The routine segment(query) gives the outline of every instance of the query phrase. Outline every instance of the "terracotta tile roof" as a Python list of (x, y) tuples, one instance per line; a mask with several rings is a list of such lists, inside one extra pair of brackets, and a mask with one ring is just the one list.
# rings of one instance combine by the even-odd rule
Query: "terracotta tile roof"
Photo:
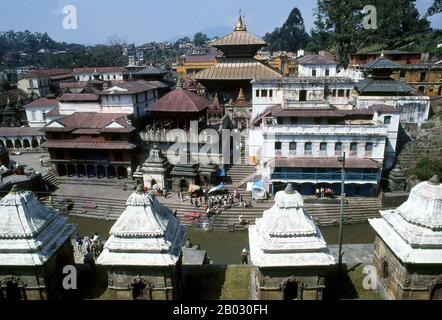
[(124, 71), (124, 67), (92, 67), (90, 68), (75, 68), (72, 73), (73, 74), (81, 74), (100, 73), (121, 73)]
[(60, 101), (99, 101), (99, 96), (95, 94), (83, 93), (66, 93), (57, 99)]
[(48, 77), (60, 75), (69, 74), (71, 73), (71, 70), (67, 69), (46, 69), (42, 70), (34, 70), (29, 72), (24, 75), (24, 78), (43, 77)]
[(254, 59), (231, 59), (221, 62), (203, 70), (194, 75), (195, 80), (250, 80), (254, 79), (282, 77), (280, 73)]
[(58, 116), (60, 115), (59, 111), (59, 107), (57, 106), (55, 107), (50, 111), (45, 115), (47, 116)]
[(191, 112), (196, 113), (208, 108), (211, 102), (205, 98), (198, 95), (192, 92), (181, 88), (178, 88), (171, 92), (170, 92), (154, 103), (146, 108), (147, 111), (152, 112)]
[[(59, 119), (52, 121), (61, 124), (63, 128), (52, 127), (48, 127), (49, 124), (42, 129), (44, 131), (74, 131), (80, 129), (92, 129), (97, 130), (100, 132), (131, 132), (136, 129), (127, 121), (125, 114), (113, 113), (80, 112), (78, 112), (71, 115), (63, 117)], [(122, 126), (121, 128), (104, 128), (113, 122), (115, 122)]]
[(40, 136), (45, 134), (39, 130), (42, 128), (34, 127), (0, 127), (0, 136), (6, 137), (17, 136), (29, 136), (38, 135)]
[[(302, 168), (341, 168), (342, 164), (335, 158), (327, 158), (305, 157), (293, 157), (289, 158), (279, 157), (271, 161), (270, 164), (273, 167), (279, 167)], [(376, 169), (382, 167), (382, 163), (376, 161), (371, 159), (356, 159), (348, 158), (345, 162), (346, 168), (353, 168), (357, 169), (364, 168), (369, 168)]]
[(49, 141), (45, 142), (42, 146), (47, 148), (64, 149), (68, 148), (69, 149), (83, 149), (104, 150), (131, 150), (136, 148), (136, 145), (126, 142), (100, 142), (88, 141), (66, 140), (61, 141)]
[(83, 81), (79, 82), (72, 82), (60, 83), (59, 86), (62, 89), (81, 88), (83, 88), (87, 87), (88, 83), (87, 81)]
[(54, 107), (58, 106), (58, 100), (56, 99), (41, 98), (36, 100), (35, 100), (30, 103), (25, 105), (24, 107), (26, 108), (41, 107), (45, 107), (50, 106)]

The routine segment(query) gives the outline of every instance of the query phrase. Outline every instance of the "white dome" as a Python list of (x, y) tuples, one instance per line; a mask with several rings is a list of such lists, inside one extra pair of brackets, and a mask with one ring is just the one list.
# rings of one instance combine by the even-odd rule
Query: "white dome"
[(279, 209), (287, 208), (285, 209), (292, 208), (303, 208), (304, 204), (302, 196), (295, 190), (293, 188), (291, 184), (289, 184), (285, 190), (277, 192), (275, 196), (275, 202)]
[(442, 229), (442, 185), (433, 177), (433, 181), (423, 182), (412, 188), (408, 200), (403, 204), (396, 209), (402, 217), (409, 222), (435, 230), (439, 230)]

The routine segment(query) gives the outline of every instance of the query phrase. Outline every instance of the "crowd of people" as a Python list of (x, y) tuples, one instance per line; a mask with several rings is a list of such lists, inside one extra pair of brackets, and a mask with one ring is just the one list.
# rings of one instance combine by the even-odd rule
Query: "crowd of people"
[(334, 195), (334, 191), (331, 188), (327, 187), (326, 188), (322, 187), (318, 188), (316, 188), (315, 193), (317, 199), (322, 198), (328, 198), (333, 199), (335, 194)]
[(91, 237), (85, 236), (83, 239), (79, 233), (77, 233), (75, 239), (78, 253), (87, 255), (90, 254), (96, 259), (101, 253), (103, 251), (104, 245), (100, 236), (96, 233)]

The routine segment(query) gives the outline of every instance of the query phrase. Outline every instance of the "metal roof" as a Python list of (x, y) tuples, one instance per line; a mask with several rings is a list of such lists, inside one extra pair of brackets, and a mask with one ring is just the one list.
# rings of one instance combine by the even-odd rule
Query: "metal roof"
[(370, 93), (373, 92), (398, 93), (410, 93), (415, 92), (415, 89), (408, 85), (396, 80), (390, 79), (378, 79), (368, 78), (356, 83), (355, 87), (358, 92)]
[(260, 46), (264, 46), (268, 44), (261, 39), (246, 31), (235, 31), (217, 40), (211, 44), (213, 47), (234, 46), (255, 45)]
[(197, 80), (248, 80), (264, 78), (279, 78), (283, 76), (280, 73), (265, 65), (251, 58), (247, 58), (245, 59), (230, 59), (217, 64), (201, 71), (193, 76)]
[(399, 64), (388, 59), (383, 56), (380, 57), (361, 66), (361, 68), (366, 69), (372, 69), (370, 70), (377, 69), (400, 69), (402, 66)]

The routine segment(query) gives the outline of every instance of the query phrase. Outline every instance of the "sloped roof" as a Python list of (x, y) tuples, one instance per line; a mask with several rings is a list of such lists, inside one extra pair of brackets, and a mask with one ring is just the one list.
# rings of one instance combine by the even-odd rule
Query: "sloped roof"
[(124, 67), (91, 67), (89, 68), (75, 68), (72, 73), (73, 74), (82, 74), (101, 73), (119, 73), (124, 71)]
[(100, 100), (99, 96), (95, 94), (85, 93), (66, 93), (57, 99), (60, 101), (67, 101), (72, 102), (79, 101), (83, 102), (84, 101), (95, 102)]
[(314, 65), (329, 64), (337, 64), (337, 62), (333, 60), (327, 58), (320, 55), (306, 55), (298, 60), (298, 63), (301, 64), (305, 64), (309, 65), (310, 64)]
[(415, 89), (408, 85), (396, 80), (392, 79), (379, 79), (367, 78), (363, 80), (356, 83), (355, 88), (358, 92), (369, 93), (383, 92), (388, 93), (411, 93), (415, 92)]
[(137, 71), (132, 72), (132, 74), (143, 75), (159, 75), (168, 73), (167, 71), (163, 70), (152, 65), (148, 65), (148, 66), (135, 70)]
[(275, 78), (282, 77), (282, 74), (256, 60), (247, 58), (245, 59), (229, 59), (201, 71), (194, 75), (195, 80), (249, 80), (265, 78)]
[(35, 100), (30, 103), (25, 105), (24, 107), (26, 108), (39, 107), (44, 107), (49, 106), (54, 107), (58, 106), (58, 101), (57, 99), (53, 99), (42, 98)]
[(405, 263), (422, 264), (442, 264), (442, 186), (435, 177), (430, 181), (422, 182), (413, 188), (410, 193), (408, 200), (396, 209), (381, 211), (382, 218), (376, 219), (370, 219), (369, 222), (376, 232), (400, 260)]
[(43, 132), (40, 132), (41, 128), (37, 127), (0, 127), (0, 136), (8, 137), (23, 136), (39, 136), (43, 135)]
[(170, 92), (151, 105), (146, 108), (147, 111), (152, 112), (199, 112), (203, 110), (208, 108), (211, 102), (207, 99), (198, 95), (197, 94), (179, 87), (174, 90)]
[[(120, 95), (129, 94), (134, 94), (141, 93), (146, 91), (153, 90), (156, 88), (147, 81), (143, 80), (136, 80), (138, 81), (133, 81), (123, 82), (113, 85), (114, 86), (110, 88), (102, 91), (100, 94), (116, 94)], [(122, 89), (123, 91), (119, 90), (115, 90), (116, 87)]]
[(181, 250), (186, 239), (186, 229), (180, 222), (178, 218), (174, 216), (172, 210), (159, 202), (153, 193), (147, 194), (140, 190), (136, 190), (128, 199), (126, 203), (126, 209), (112, 227), (110, 231), (110, 237), (106, 243), (103, 251), (97, 259), (97, 264), (101, 265), (146, 266), (170, 266), (175, 264), (179, 259), (181, 255)]
[[(41, 131), (72, 131), (78, 129), (96, 129), (102, 132), (110, 131), (115, 132), (130, 132), (136, 129), (128, 122), (125, 114), (113, 113), (82, 112), (77, 112), (75, 113), (58, 119), (53, 121), (44, 127)], [(105, 128), (113, 122), (117, 123), (119, 126), (115, 128)], [(54, 127), (50, 125), (56, 123), (58, 123), (64, 127)]]
[(383, 56), (382, 56), (361, 66), (361, 68), (366, 69), (374, 70), (375, 69), (379, 70), (380, 69), (399, 69), (403, 67), (399, 64), (390, 60)]
[(234, 46), (255, 45), (260, 46), (264, 46), (268, 44), (265, 41), (254, 35), (246, 31), (235, 31), (215, 41), (211, 44), (213, 47)]
[(24, 78), (43, 77), (48, 77), (60, 75), (70, 74), (71, 72), (71, 70), (67, 69), (44, 69), (40, 70), (34, 70), (29, 72), (24, 75)]
[(66, 218), (62, 216), (52, 208), (45, 207), (37, 198), (34, 193), (27, 191), (20, 191), (15, 185), (7, 196), (0, 201), (0, 266), (29, 266), (42, 265), (52, 257), (56, 250), (62, 246), (65, 241), (69, 238), (75, 229), (74, 225), (66, 223)]
[(250, 257), (253, 265), (260, 267), (318, 266), (330, 266), (335, 264), (335, 260), (320, 231), (306, 209), (301, 195), (289, 184), (286, 190), (278, 192), (275, 196), (275, 204), (269, 209), (264, 212), (262, 218), (257, 218), (255, 225), (249, 226)]

